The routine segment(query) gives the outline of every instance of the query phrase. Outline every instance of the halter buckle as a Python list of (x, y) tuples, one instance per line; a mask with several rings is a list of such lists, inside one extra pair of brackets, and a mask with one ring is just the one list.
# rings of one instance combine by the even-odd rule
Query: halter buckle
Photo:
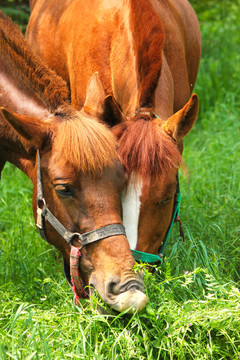
[(37, 199), (37, 218), (36, 225), (38, 228), (42, 230), (43, 228), (43, 210), (46, 205), (45, 199), (43, 198), (41, 199)]

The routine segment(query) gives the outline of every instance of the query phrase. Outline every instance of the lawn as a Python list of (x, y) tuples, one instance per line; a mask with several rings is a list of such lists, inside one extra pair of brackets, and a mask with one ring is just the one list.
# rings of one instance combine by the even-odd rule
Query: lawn
[(181, 184), (182, 198), (181, 213), (186, 241), (182, 242), (176, 224), (167, 248), (165, 263), (152, 274), (145, 270), (145, 284), (149, 302), (145, 310), (139, 314), (111, 316), (101, 315), (95, 310), (102, 300), (94, 298), (92, 304), (86, 299), (77, 307), (73, 306), (71, 291), (65, 280), (57, 251), (42, 240), (36, 231), (31, 208), (31, 185), (25, 175), (9, 164), (5, 165), (0, 186), (0, 359), (28, 360), (33, 359), (93, 359), (122, 360), (169, 359), (227, 359), (231, 360), (240, 359), (240, 152), (240, 124), (239, 120), (240, 100), (240, 36), (238, 26), (240, 11), (239, 1), (210, 1), (206, 10), (205, 1), (192, 1), (200, 21), (203, 42), (201, 66), (195, 90), (200, 98), (200, 112), (196, 125), (185, 141), (184, 157), (188, 172), (188, 177), (181, 172)]

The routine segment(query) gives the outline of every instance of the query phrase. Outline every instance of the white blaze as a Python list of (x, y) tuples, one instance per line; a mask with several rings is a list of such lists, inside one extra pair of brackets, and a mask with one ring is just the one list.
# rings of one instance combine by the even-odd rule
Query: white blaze
[(140, 199), (142, 191), (142, 181), (140, 178), (137, 182), (134, 175), (131, 175), (128, 186), (127, 192), (123, 191), (122, 196), (123, 218), (123, 224), (125, 228), (128, 241), (132, 250), (136, 250), (138, 235), (138, 227), (141, 203)]

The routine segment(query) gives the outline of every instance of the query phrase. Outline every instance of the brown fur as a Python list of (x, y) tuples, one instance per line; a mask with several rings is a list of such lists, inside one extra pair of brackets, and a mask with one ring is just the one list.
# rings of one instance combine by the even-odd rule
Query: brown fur
[[(121, 192), (125, 183), (125, 177), (116, 152), (116, 142), (110, 130), (96, 119), (82, 111), (77, 111), (67, 104), (68, 94), (64, 82), (45, 67), (43, 63), (33, 53), (17, 27), (5, 15), (0, 15), (0, 80), (0, 108), (0, 171), (7, 160), (22, 170), (33, 181), (33, 193), (32, 204), (35, 221), (39, 220), (39, 212), (37, 208), (37, 194), (39, 187), (37, 176), (39, 172), (36, 162), (36, 148), (40, 150), (40, 166), (44, 198), (47, 206), (57, 219), (66, 229), (80, 234), (98, 229), (113, 224), (121, 224)], [(129, 304), (134, 305), (133, 296), (139, 297), (139, 290), (143, 290), (143, 282), (132, 269), (135, 263), (125, 234), (115, 234), (82, 248), (79, 269), (84, 284), (92, 286), (102, 297), (106, 303), (121, 311), (129, 308)], [(47, 241), (61, 251), (65, 261), (66, 269), (70, 261), (70, 244), (54, 228), (49, 221), (45, 221), (44, 228)], [(77, 235), (73, 240), (73, 245), (80, 247), (80, 240)], [(141, 308), (146, 304), (146, 297), (142, 294)], [(98, 173), (101, 169), (101, 176), (92, 176)], [(45, 102), (39, 101), (38, 96)], [(139, 307), (137, 298), (135, 302)], [(29, 147), (25, 147), (27, 141)]]
[[(94, 72), (98, 71), (100, 80), (107, 95), (112, 94), (127, 121), (113, 127), (113, 132), (117, 136), (119, 155), (129, 174), (138, 176), (142, 187), (140, 212), (137, 232), (138, 236), (136, 249), (144, 252), (157, 253), (166, 233), (172, 218), (175, 194), (177, 183), (177, 171), (181, 161), (181, 152), (183, 148), (183, 138), (191, 129), (196, 119), (198, 104), (196, 95), (189, 100), (196, 80), (199, 64), (201, 43), (199, 25), (195, 14), (188, 0), (126, 0), (122, 1), (112, 0), (92, 0), (88, 2), (81, 0), (72, 1), (64, 0), (37, 0), (34, 5), (28, 26), (27, 35), (35, 49), (47, 62), (49, 66), (53, 68), (69, 82), (71, 89), (72, 105), (77, 108), (82, 105), (85, 97), (86, 84)], [(142, 108), (150, 108), (148, 113)], [(163, 207), (155, 205), (164, 203)], [(130, 180), (136, 181), (133, 175)], [(154, 113), (158, 115), (159, 119), (155, 117)]]
[[(62, 106), (58, 108), (59, 104), (67, 103), (69, 94), (65, 82), (45, 65), (41, 59), (35, 55), (25, 39), (23, 37), (17, 25), (10, 21), (8, 17), (0, 12), (0, 43), (1, 51), (9, 60), (14, 70), (23, 81), (26, 84), (35, 92), (50, 109), (57, 109), (55, 112), (59, 120), (56, 124), (54, 143), (57, 148), (55, 152), (59, 155), (58, 160), (61, 164), (68, 162), (77, 170), (94, 174), (105, 167), (114, 165), (114, 161), (117, 157), (115, 139), (109, 130), (102, 124), (84, 113), (80, 113), (68, 106)], [(35, 129), (39, 126), (39, 135), (41, 129), (37, 119), (32, 118), (28, 125), (28, 130), (31, 134), (31, 125)], [(44, 130), (46, 134), (44, 138), (48, 141), (52, 135), (51, 126), (51, 120), (47, 132), (47, 125)], [(26, 148), (33, 148), (24, 138), (18, 136)], [(47, 145), (45, 140), (43, 146)]]
[(68, 103), (70, 95), (66, 83), (53, 71), (48, 68), (40, 58), (35, 54), (30, 46), (26, 41), (20, 31), (19, 27), (9, 20), (10, 19), (0, 11), (0, 44), (1, 54), (8, 58), (8, 59), (15, 71), (29, 88), (36, 93), (46, 106), (53, 110), (57, 108), (61, 104)]
[(164, 40), (164, 31), (160, 20), (150, 3), (143, 0), (134, 1), (130, 1), (131, 13), (131, 17), (132, 32), (134, 41), (133, 45), (136, 53), (137, 61), (137, 69), (140, 83), (139, 102), (140, 107), (144, 106), (148, 106), (153, 103), (153, 99), (160, 75), (162, 60), (162, 51)]

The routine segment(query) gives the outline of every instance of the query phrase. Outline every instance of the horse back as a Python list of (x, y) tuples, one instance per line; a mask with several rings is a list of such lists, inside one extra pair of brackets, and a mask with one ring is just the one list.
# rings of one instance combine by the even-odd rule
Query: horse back
[[(99, 71), (99, 76), (105, 91), (113, 94), (126, 113), (131, 113), (138, 104), (141, 90), (150, 93), (156, 91), (156, 102), (165, 85), (158, 86), (157, 91), (155, 84), (161, 71), (163, 61), (167, 64), (166, 68), (174, 88), (168, 91), (173, 93), (173, 110), (177, 111), (185, 104), (190, 95), (196, 80), (200, 56), (200, 33), (197, 18), (191, 6), (187, 0), (168, 1), (156, 0), (140, 0), (136, 1), (130, 0), (119, 2), (115, 0), (94, 0), (88, 1), (80, 0), (76, 1), (62, 0), (56, 2), (52, 0), (35, 0), (33, 9), (28, 27), (27, 35), (39, 54), (44, 57), (50, 67), (55, 69), (69, 84), (71, 89), (72, 103), (75, 107), (80, 108), (84, 102), (86, 89), (88, 80), (95, 71)], [(146, 56), (137, 56), (141, 48), (146, 52)], [(139, 85), (141, 75), (143, 79), (143, 83)], [(138, 13), (135, 17), (133, 12), (138, 9)], [(130, 97), (132, 105), (127, 104)], [(150, 68), (152, 73), (148, 74)]]

